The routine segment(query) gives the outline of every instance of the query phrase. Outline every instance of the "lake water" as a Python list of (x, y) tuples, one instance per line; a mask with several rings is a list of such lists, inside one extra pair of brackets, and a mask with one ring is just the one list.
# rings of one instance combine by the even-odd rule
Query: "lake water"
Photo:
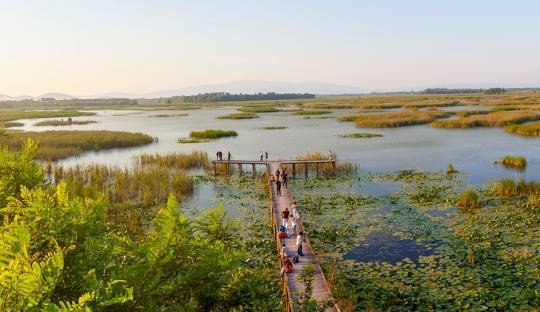
[[(130, 165), (133, 156), (143, 153), (189, 152), (193, 150), (205, 150), (212, 158), (217, 150), (230, 151), (235, 159), (256, 159), (261, 151), (268, 151), (272, 159), (288, 159), (307, 152), (320, 151), (325, 155), (329, 149), (337, 153), (338, 159), (356, 164), (361, 172), (387, 172), (404, 169), (445, 170), (449, 162), (458, 170), (466, 173), (466, 180), (473, 184), (480, 184), (502, 177), (523, 177), (527, 179), (540, 179), (540, 138), (524, 137), (508, 134), (501, 128), (440, 129), (424, 125), (386, 129), (357, 129), (352, 122), (338, 122), (333, 118), (317, 119), (330, 115), (313, 116), (310, 120), (284, 112), (258, 114), (261, 118), (242, 120), (222, 120), (215, 117), (237, 112), (234, 106), (193, 110), (132, 111), (126, 110), (97, 111), (97, 116), (77, 117), (73, 120), (93, 119), (99, 123), (61, 127), (33, 127), (34, 123), (45, 119), (22, 120), (26, 125), (15, 129), (39, 131), (65, 129), (134, 131), (141, 132), (158, 138), (159, 142), (142, 147), (95, 152), (61, 161), (63, 165), (92, 162), (124, 166)], [(190, 130), (217, 129), (236, 130), (240, 136), (233, 138), (226, 138), (210, 142), (194, 144), (177, 144), (177, 138), (188, 137)], [(506, 154), (521, 155), (527, 158), (528, 165), (526, 171), (517, 171), (493, 165), (493, 161)], [(367, 132), (384, 134), (383, 138), (357, 139), (341, 138), (337, 135), (356, 132)], [(356, 113), (353, 109), (333, 110), (332, 116)], [(190, 114), (186, 116), (159, 118), (150, 116), (161, 114), (181, 114)], [(260, 130), (266, 126), (287, 126), (286, 130)], [(449, 110), (462, 109), (450, 106)], [(479, 107), (465, 107), (470, 110)]]

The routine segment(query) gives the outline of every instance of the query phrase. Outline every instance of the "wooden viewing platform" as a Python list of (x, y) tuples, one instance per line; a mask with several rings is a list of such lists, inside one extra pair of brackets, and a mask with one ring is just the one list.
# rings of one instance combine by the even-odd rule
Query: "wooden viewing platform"
[(315, 165), (316, 176), (319, 176), (320, 169), (320, 165), (328, 164), (332, 164), (333, 174), (336, 170), (336, 159), (330, 159), (326, 160), (267, 160), (263, 161), (251, 160), (213, 160), (214, 173), (217, 174), (217, 166), (221, 164), (225, 166), (225, 174), (229, 176), (231, 165), (237, 165), (240, 176), (243, 174), (243, 165), (252, 165), (252, 174), (255, 175), (257, 171), (256, 170), (256, 166), (261, 165), (265, 166), (267, 171), (272, 172), (271, 168), (272, 166), (291, 165), (292, 167), (292, 177), (296, 179), (297, 167), (298, 166), (304, 165), (304, 174), (306, 178), (308, 177), (309, 167), (311, 165)]
[[(312, 263), (314, 270), (312, 297), (320, 303), (327, 301), (333, 302), (333, 305), (326, 309), (327, 312), (341, 312), (333, 298), (324, 274), (321, 269), (319, 262), (313, 251), (307, 234), (305, 230), (300, 215), (297, 225), (296, 232), (304, 231), (305, 235), (305, 241), (303, 244), (303, 250), (304, 256), (299, 257), (299, 263), (293, 265), (293, 272), (285, 274), (283, 280), (283, 286), (286, 297), (286, 301), (287, 311), (300, 311), (300, 307), (292, 300), (293, 296), (297, 298), (304, 289), (304, 285), (298, 276), (304, 266)], [(288, 186), (281, 186), (281, 195), (277, 195), (276, 184), (270, 181), (271, 208), (271, 218), (274, 229), (274, 234), (276, 241), (276, 246), (279, 254), (282, 245), (286, 244), (286, 252), (290, 259), (297, 255), (296, 240), (296, 235), (293, 235), (292, 229), (288, 230), (289, 237), (280, 239), (277, 226), (282, 224), (282, 220), (281, 211), (288, 207), (292, 214), (293, 199)], [(291, 164), (287, 161), (280, 162), (278, 161), (268, 162), (268, 170), (273, 173), (278, 169), (282, 171), (281, 164)], [(334, 161), (328, 161), (335, 164), (335, 160)], [(282, 265), (280, 256), (280, 267)]]

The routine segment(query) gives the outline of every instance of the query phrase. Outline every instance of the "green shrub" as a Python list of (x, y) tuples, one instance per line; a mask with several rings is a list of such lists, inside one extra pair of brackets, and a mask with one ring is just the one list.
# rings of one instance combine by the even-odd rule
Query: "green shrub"
[(477, 192), (473, 189), (469, 189), (460, 194), (456, 202), (456, 206), (468, 211), (474, 209), (478, 208), (480, 207), (479, 196)]

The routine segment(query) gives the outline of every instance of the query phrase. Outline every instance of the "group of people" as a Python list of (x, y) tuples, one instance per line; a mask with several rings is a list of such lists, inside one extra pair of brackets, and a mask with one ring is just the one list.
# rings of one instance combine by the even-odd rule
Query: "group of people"
[(287, 186), (288, 184), (288, 172), (287, 168), (284, 168), (282, 172), (281, 170), (280, 172), (279, 167), (273, 175), (272, 174), (271, 180), (275, 182), (276, 184), (276, 189), (277, 195), (281, 196), (281, 187), (283, 186)]
[(265, 159), (267, 162), (268, 158), (268, 152), (261, 152), (260, 155), (260, 160), (262, 163)]
[(280, 251), (280, 255), (282, 260), (283, 265), (281, 271), (281, 278), (285, 273), (289, 273), (293, 272), (293, 263), (299, 263), (299, 257), (304, 256), (303, 249), (303, 244), (305, 241), (305, 236), (303, 231), (296, 232), (297, 222), (300, 217), (295, 201), (292, 207), (292, 212), (286, 207), (281, 213), (282, 219), (282, 223), (279, 229), (279, 238), (287, 238), (289, 233), (289, 224), (290, 222), (293, 238), (296, 234), (296, 255), (294, 256), (292, 262), (289, 258), (290, 255), (287, 252), (286, 244), (283, 244)]
[[(222, 152), (218, 150), (216, 153), (216, 159), (219, 161), (223, 161), (223, 154)], [(227, 153), (227, 160), (230, 161), (231, 159), (231, 155), (230, 151), (228, 152)]]

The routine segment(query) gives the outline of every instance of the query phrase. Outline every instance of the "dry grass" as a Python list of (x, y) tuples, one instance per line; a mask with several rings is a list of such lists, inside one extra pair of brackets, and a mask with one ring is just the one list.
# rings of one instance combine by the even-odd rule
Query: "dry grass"
[(206, 168), (210, 167), (209, 166), (209, 161), (207, 153), (202, 151), (194, 151), (189, 154), (176, 153), (164, 154), (145, 154), (139, 155), (135, 157), (136, 162), (141, 166), (156, 165), (163, 167), (179, 169)]
[(117, 148), (133, 147), (153, 143), (155, 139), (145, 134), (138, 133), (111, 131), (55, 131), (33, 132), (18, 132), (9, 132), (0, 137), (0, 144), (5, 145), (12, 150), (19, 150), (29, 137), (39, 142), (37, 158), (41, 160), (47, 160), (52, 161), (73, 156), (79, 155), (87, 151), (94, 151)]
[(429, 123), (438, 118), (448, 117), (450, 113), (437, 110), (426, 110), (424, 111), (413, 111), (368, 115), (362, 115), (356, 118), (355, 121), (356, 126), (360, 128), (384, 128), (408, 126)]
[(529, 111), (512, 111), (508, 112), (504, 111), (502, 112), (492, 112), (488, 114), (477, 115), (473, 115), (463, 118), (452, 120), (436, 121), (432, 122), (432, 126), (442, 128), (462, 128), (485, 127), (501, 127), (512, 124), (516, 124), (540, 119), (540, 115)]
[(505, 131), (507, 132), (525, 136), (540, 136), (540, 123), (528, 123), (530, 124), (518, 125), (510, 125), (505, 127)]

